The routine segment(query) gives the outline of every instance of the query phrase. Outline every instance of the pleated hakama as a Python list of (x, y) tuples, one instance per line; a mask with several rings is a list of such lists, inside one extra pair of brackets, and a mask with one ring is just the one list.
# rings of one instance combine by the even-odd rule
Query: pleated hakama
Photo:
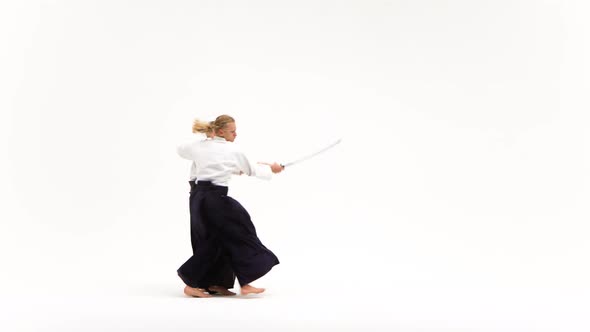
[(191, 240), (193, 248), (193, 255), (178, 270), (178, 275), (189, 287), (205, 288), (216, 285), (228, 288), (233, 288), (234, 272), (240, 285), (245, 285), (263, 276), (279, 263), (278, 259), (269, 249), (264, 246), (258, 237), (254, 226), (248, 213), (240, 203), (227, 195), (229, 188), (215, 185), (208, 181), (199, 181), (191, 193), (190, 207), (191, 211)]

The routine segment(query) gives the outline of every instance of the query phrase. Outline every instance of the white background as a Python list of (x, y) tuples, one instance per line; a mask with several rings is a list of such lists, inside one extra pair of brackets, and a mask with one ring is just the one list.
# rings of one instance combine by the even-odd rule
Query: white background
[[(239, 330), (244, 331), (308, 330), (491, 331), (588, 331), (590, 327), (590, 225), (590, 159), (589, 110), (590, 6), (584, 1), (434, 1), (347, 1), (325, 0), (271, 1), (6, 1), (0, 5), (0, 195), (1, 331)], [(224, 112), (237, 118), (238, 143), (257, 160), (286, 162), (341, 137), (343, 142), (330, 152), (286, 170), (269, 182), (236, 177), (229, 192), (249, 210), (262, 240), (282, 262), (254, 285), (269, 288), (263, 296), (204, 299), (184, 298), (176, 269), (190, 256), (187, 163), (175, 154), (175, 145), (195, 137), (189, 131), (194, 117), (209, 120)]]

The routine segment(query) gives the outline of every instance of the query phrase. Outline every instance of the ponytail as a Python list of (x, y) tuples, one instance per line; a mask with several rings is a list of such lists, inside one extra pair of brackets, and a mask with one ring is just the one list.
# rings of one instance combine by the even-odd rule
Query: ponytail
[(214, 133), (218, 130), (224, 128), (227, 124), (235, 122), (234, 118), (228, 115), (219, 115), (214, 121), (208, 122), (195, 119), (193, 123), (192, 130), (193, 133), (202, 133), (209, 134)]

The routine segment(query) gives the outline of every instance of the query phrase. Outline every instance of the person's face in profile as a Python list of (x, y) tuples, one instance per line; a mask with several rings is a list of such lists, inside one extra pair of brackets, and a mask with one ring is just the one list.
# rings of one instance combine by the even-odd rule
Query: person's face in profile
[(233, 142), (235, 139), (237, 135), (235, 122), (234, 122), (226, 124), (222, 129), (218, 130), (217, 136), (223, 137), (226, 141)]

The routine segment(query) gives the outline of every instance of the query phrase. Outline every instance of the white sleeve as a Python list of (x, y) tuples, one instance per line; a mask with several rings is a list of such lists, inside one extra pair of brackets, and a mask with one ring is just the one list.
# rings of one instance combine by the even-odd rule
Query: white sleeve
[(272, 171), (269, 165), (259, 164), (255, 164), (255, 172), (254, 176), (256, 176), (256, 177), (264, 180), (268, 180), (272, 179)]
[(249, 176), (254, 176), (261, 179), (268, 180), (272, 179), (272, 171), (269, 165), (259, 164), (253, 164), (241, 151), (236, 151), (236, 158), (238, 162), (238, 167), (240, 171)]
[(192, 160), (196, 159), (195, 158), (196, 152), (196, 147), (194, 142), (190, 142), (192, 143), (188, 143), (182, 144), (177, 146), (177, 152), (179, 156), (185, 159)]

